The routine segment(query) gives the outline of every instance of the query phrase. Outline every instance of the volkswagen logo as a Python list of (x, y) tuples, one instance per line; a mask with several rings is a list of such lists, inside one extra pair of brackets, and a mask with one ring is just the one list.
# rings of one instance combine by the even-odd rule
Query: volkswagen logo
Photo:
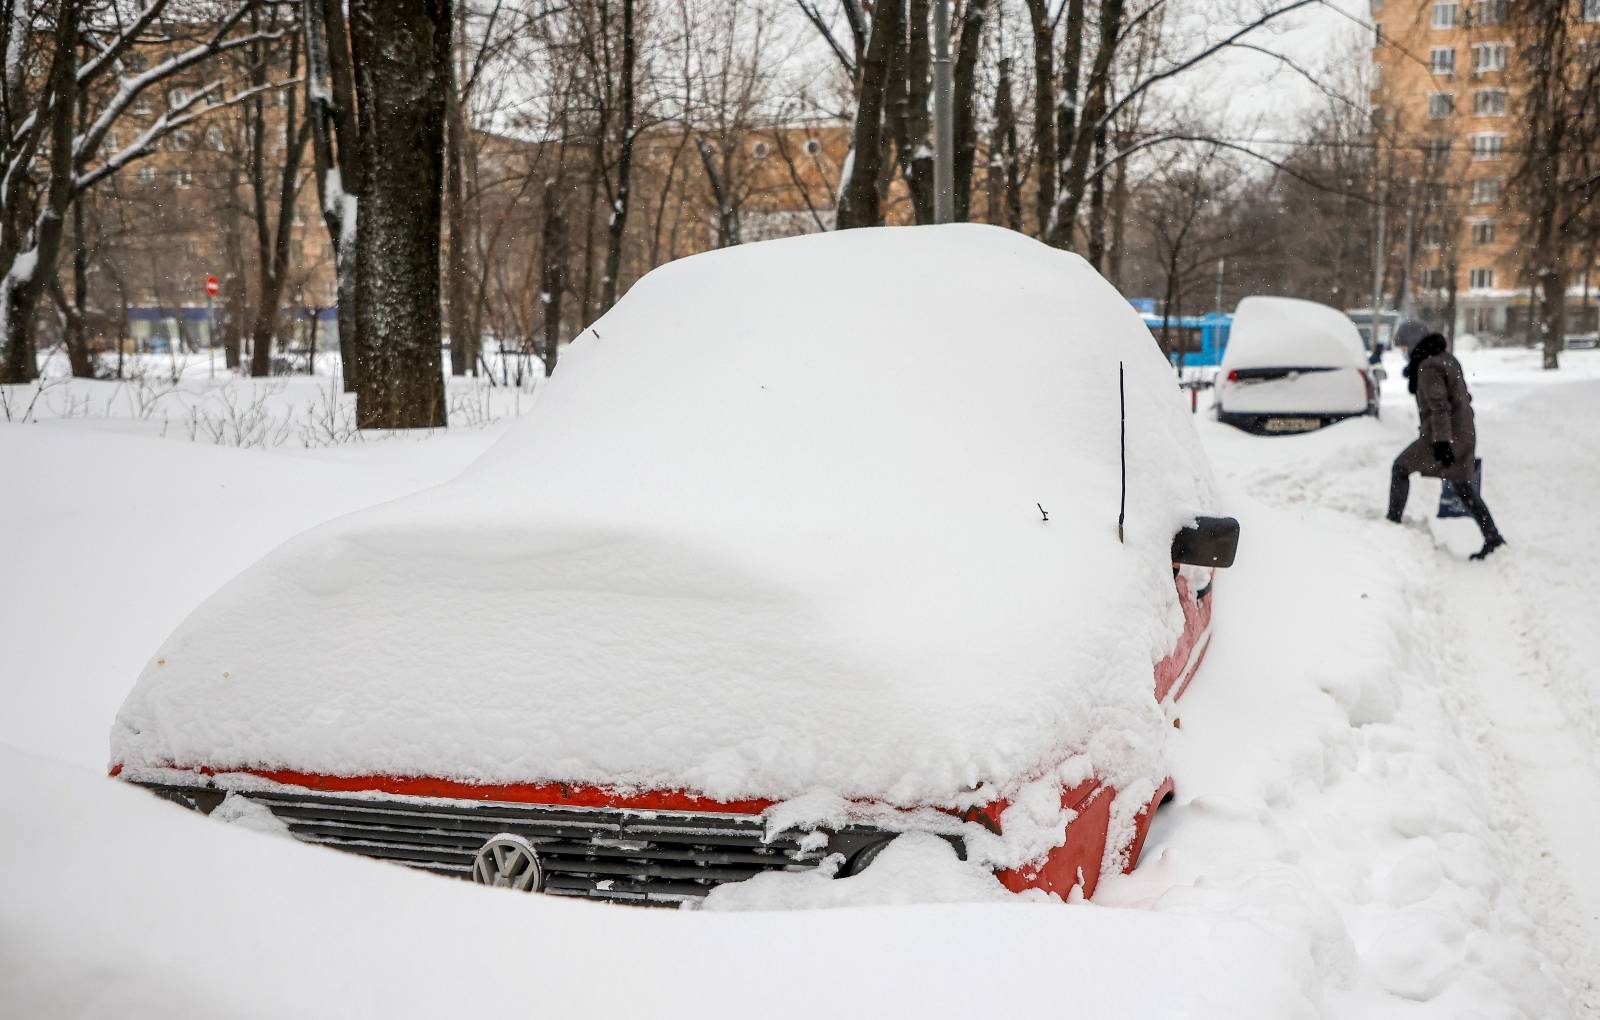
[(525, 891), (539, 891), (543, 883), (542, 869), (537, 852), (529, 841), (515, 834), (503, 833), (491, 838), (476, 852), (472, 872), (473, 881), (482, 885)]

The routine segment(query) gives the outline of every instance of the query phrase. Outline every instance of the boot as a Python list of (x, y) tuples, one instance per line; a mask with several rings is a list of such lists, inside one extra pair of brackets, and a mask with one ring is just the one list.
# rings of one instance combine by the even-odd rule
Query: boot
[(1471, 481), (1458, 481), (1453, 483), (1459, 497), (1479, 527), (1484, 541), (1483, 547), (1469, 558), (1475, 561), (1481, 561), (1506, 544), (1495, 523), (1489, 510), (1477, 490), (1477, 486)]
[(1485, 540), (1483, 547), (1477, 552), (1468, 557), (1473, 561), (1480, 561), (1485, 559), (1496, 550), (1507, 544), (1504, 538), (1497, 534)]
[(1398, 463), (1392, 466), (1387, 520), (1397, 524), (1402, 523), (1403, 511), (1408, 499), (1409, 491), (1409, 472)]

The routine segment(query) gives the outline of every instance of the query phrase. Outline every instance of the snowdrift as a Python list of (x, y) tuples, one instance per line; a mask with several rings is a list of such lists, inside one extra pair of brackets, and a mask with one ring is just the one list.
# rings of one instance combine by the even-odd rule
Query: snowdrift
[[(1215, 510), (1212, 486), (1187, 410), (1137, 313), (1079, 258), (998, 228), (960, 226), (850, 231), (757, 244), (688, 258), (654, 271), (572, 345), (530, 415), (454, 482), (315, 528), (274, 551), (201, 605), (152, 658), (114, 723), (111, 758), (127, 767), (285, 768), (331, 775), (425, 776), (472, 782), (562, 781), (782, 799), (817, 790), (904, 805), (954, 803), (980, 781), (1011, 787), (1081, 752), (1105, 779), (1160, 776), (1164, 722), (1151, 694), (1152, 663), (1172, 649), (1182, 624), (1167, 554), (1174, 531), (1195, 513)], [(1127, 367), (1128, 543), (1118, 538), (1118, 362)]]

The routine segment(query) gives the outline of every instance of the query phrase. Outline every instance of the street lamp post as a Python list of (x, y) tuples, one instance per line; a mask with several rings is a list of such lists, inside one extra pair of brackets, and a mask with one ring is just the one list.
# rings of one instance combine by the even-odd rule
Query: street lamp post
[(934, 193), (934, 219), (936, 223), (950, 223), (953, 219), (953, 159), (954, 151), (952, 86), (950, 56), (950, 0), (936, 0), (934, 7), (935, 50), (933, 64), (935, 135)]

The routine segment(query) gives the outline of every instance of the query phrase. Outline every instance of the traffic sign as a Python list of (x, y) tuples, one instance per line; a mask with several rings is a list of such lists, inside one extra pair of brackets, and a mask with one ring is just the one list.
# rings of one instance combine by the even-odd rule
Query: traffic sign
[(215, 297), (219, 294), (220, 286), (219, 278), (215, 275), (207, 275), (205, 282), (206, 293), (211, 297)]

